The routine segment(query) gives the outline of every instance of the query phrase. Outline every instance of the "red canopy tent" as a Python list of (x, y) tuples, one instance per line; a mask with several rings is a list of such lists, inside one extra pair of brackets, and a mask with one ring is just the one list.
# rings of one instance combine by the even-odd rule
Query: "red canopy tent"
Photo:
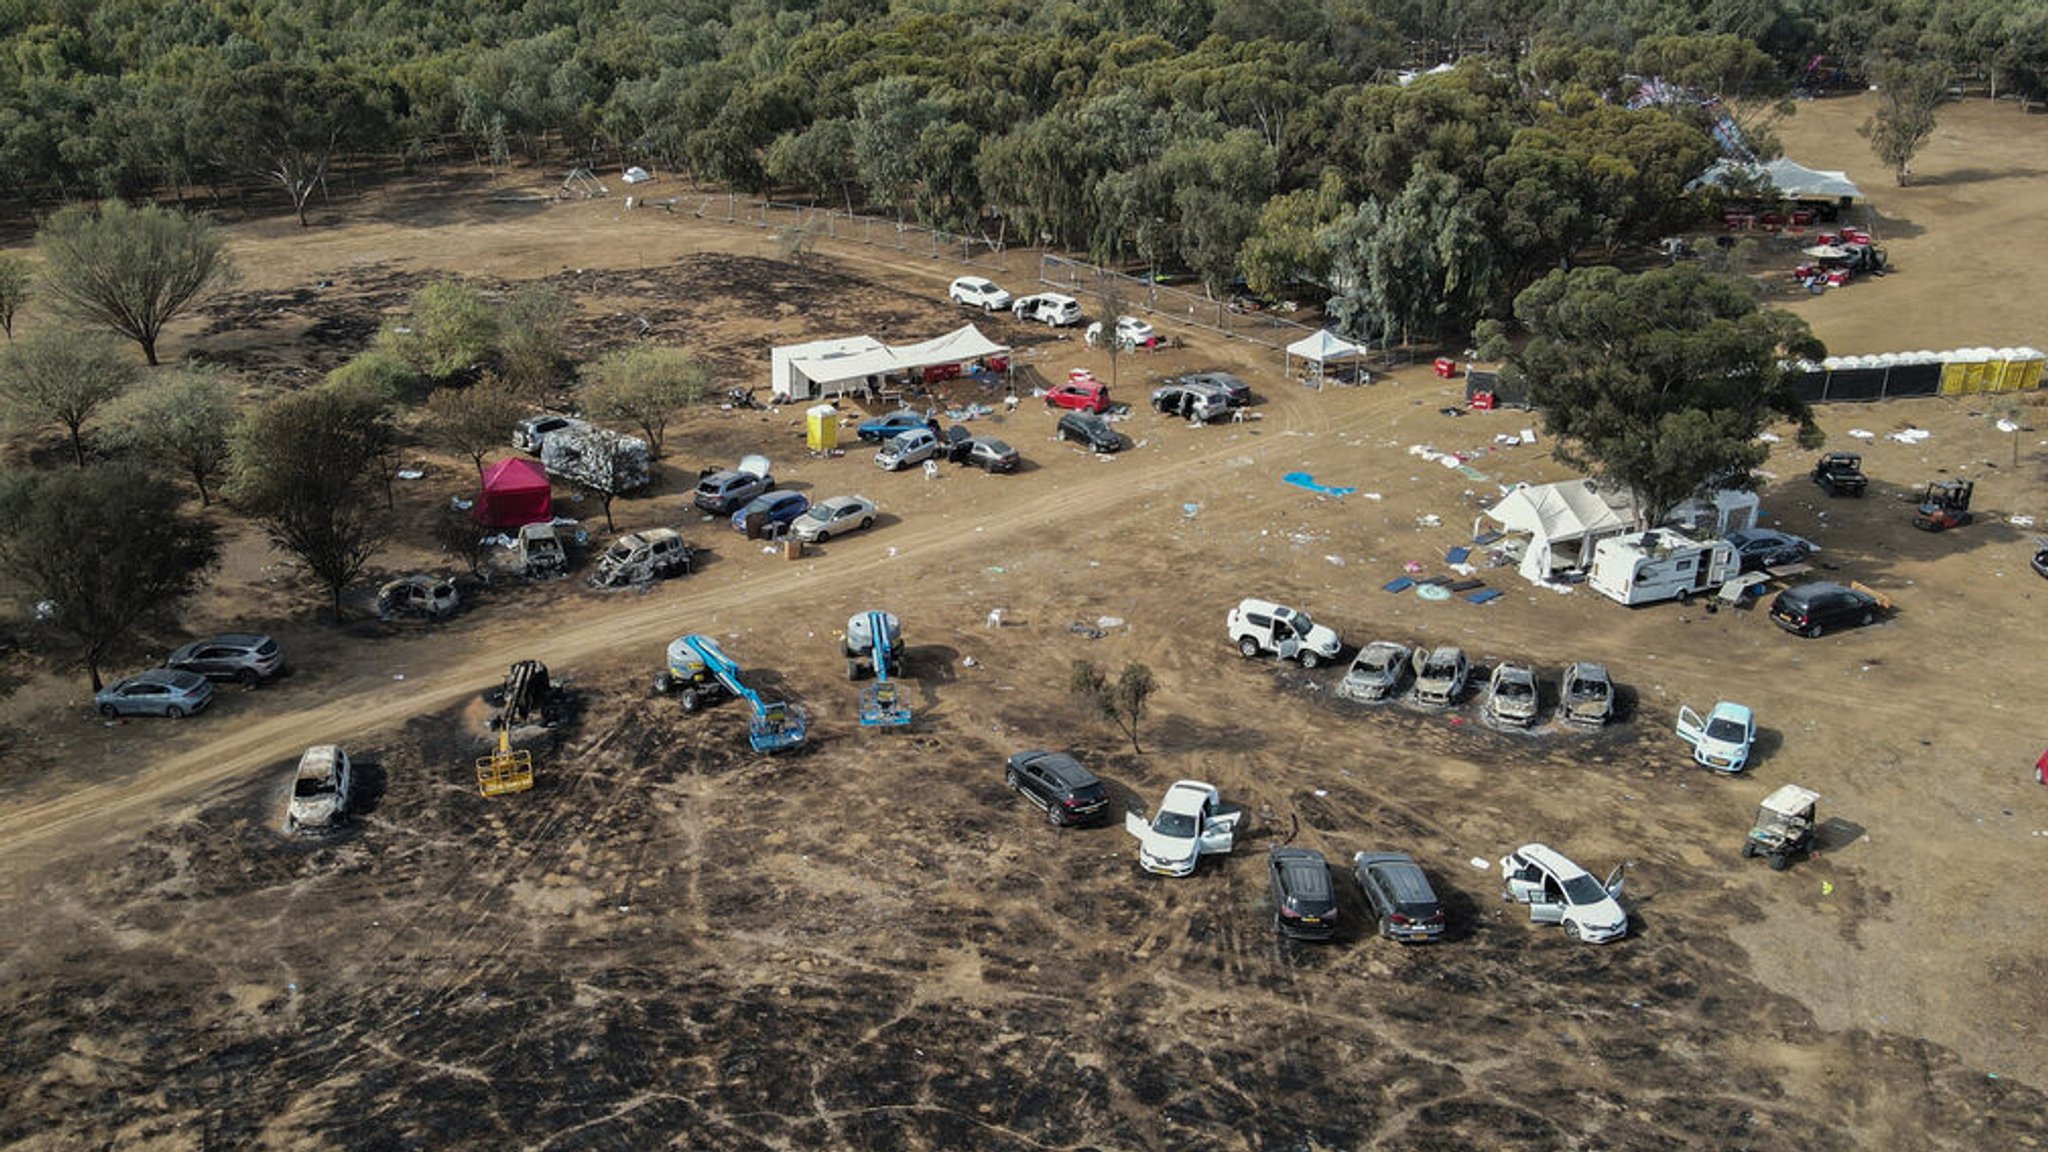
[(491, 464), (484, 469), (482, 492), (472, 511), (473, 519), (482, 526), (494, 528), (509, 528), (552, 519), (550, 482), (540, 466), (526, 459), (514, 457)]

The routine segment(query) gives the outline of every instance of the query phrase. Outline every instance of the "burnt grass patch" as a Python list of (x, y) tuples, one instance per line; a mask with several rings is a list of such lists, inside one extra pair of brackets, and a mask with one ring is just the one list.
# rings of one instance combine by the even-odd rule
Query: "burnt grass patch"
[[(1656, 932), (1606, 948), (1579, 947), (1500, 906), (1487, 879), (1437, 874), (1470, 925), (1449, 943), (1409, 948), (1357, 934), (1325, 947), (1278, 940), (1258, 851), (1243, 851), (1175, 882), (1139, 873), (1120, 828), (1054, 829), (999, 784), (997, 750), (974, 735), (896, 744), (901, 788), (877, 797), (875, 772), (845, 772), (830, 742), (803, 758), (763, 758), (746, 749), (736, 709), (689, 714), (621, 679), (593, 681), (575, 724), (534, 734), (538, 782), (533, 792), (488, 801), (475, 794), (471, 761), (488, 742), (480, 700), (411, 723), (361, 753), (383, 767), (383, 798), (344, 834), (302, 846), (273, 832), (288, 762), (92, 864), (92, 884), (49, 891), (39, 949), (15, 949), (1, 1004), (0, 1089), (10, 1097), (0, 1141), (118, 1147), (145, 1137), (206, 1147), (504, 1148), (554, 1138), (556, 1147), (987, 1149), (1089, 1148), (1296, 1149), (1854, 1148), (1856, 1127), (1896, 1120), (1884, 1092), (1847, 1090), (1830, 1116), (1787, 1109), (1778, 1067), (1751, 1046), (1815, 1049), (1813, 1059), (1919, 1085), (1931, 1102), (1896, 1147), (2003, 1147), (2040, 1128), (2041, 1093), (1972, 1075), (1935, 1047), (1818, 1030), (1797, 1003), (1756, 985), (1739, 950), (1681, 907), (1655, 907)], [(1324, 793), (1276, 782), (1270, 797), (1312, 833), (1370, 826), (1398, 838), (1447, 839), (1427, 796), (1393, 805), (1364, 781), (1335, 778)], [(1650, 853), (1666, 887), (1699, 882), (1673, 853)]]

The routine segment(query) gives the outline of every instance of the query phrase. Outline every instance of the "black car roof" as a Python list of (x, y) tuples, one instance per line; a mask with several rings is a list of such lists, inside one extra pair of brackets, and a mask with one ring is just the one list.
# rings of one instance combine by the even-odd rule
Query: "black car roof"
[(1283, 883), (1293, 896), (1309, 898), (1325, 898), (1333, 895), (1326, 861), (1321, 854), (1310, 849), (1292, 848), (1279, 848), (1272, 851), (1272, 864), (1281, 874)]

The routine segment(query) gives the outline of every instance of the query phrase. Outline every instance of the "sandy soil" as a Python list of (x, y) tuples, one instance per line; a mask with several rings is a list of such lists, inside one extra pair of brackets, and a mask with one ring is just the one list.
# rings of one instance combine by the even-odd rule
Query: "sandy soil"
[[(1118, 393), (1199, 365), (1233, 367), (1259, 391), (1258, 421), (1198, 429), (1137, 412), (1124, 455), (1093, 459), (1056, 442), (1033, 404), (992, 422), (1031, 462), (1018, 476), (880, 474), (862, 453), (806, 455), (796, 411), (702, 411), (675, 429), (658, 493), (614, 507), (621, 529), (675, 523), (711, 555), (699, 573), (638, 593), (498, 580), (444, 626), (328, 625), (292, 567), (244, 534), (188, 630), (253, 625), (287, 640), (293, 674), (182, 723), (90, 719), (79, 676), (27, 672), (1, 706), (0, 847), (6, 883), (0, 1143), (25, 1149), (116, 1148), (2013, 1148), (2045, 1140), (2040, 888), (2048, 876), (2048, 790), (2032, 784), (2041, 582), (2026, 567), (2033, 534), (2004, 518), (2048, 515), (2041, 433), (1999, 434), (1976, 401), (1897, 402), (1822, 412), (1837, 446), (1864, 428), (1869, 498), (1829, 502), (1803, 481), (1811, 454), (1778, 450), (1768, 520), (1821, 541), (1826, 574), (1865, 580), (1901, 605), (1894, 620), (1812, 642), (1784, 636), (1760, 613), (1532, 591), (1507, 568), (1478, 573), (1508, 595), (1486, 607), (1381, 592), (1407, 561), (1435, 570), (1500, 484), (1564, 476), (1539, 447), (1495, 448), (1527, 414), (1442, 415), (1457, 387), (1414, 369), (1364, 388), (1311, 391), (1281, 379), (1277, 353), (1186, 332), (1183, 350), (1119, 358)], [(954, 265), (846, 246), (796, 268), (759, 232), (605, 202), (508, 206), (462, 184), (388, 188), (330, 208), (306, 234), (279, 218), (235, 229), (249, 284), (171, 342), (286, 382), (333, 364), (421, 279), (444, 269), (508, 281), (553, 277), (582, 308), (575, 341), (595, 350), (647, 324), (761, 386), (770, 343), (868, 330), (920, 337), (957, 321), (939, 300)], [(2042, 342), (2033, 297), (2047, 139), (2010, 105), (1951, 107), (1911, 189), (1892, 189), (1855, 133), (1863, 99), (1805, 105), (1786, 136), (1796, 159), (1849, 170), (1874, 199), (1898, 274), (1795, 303), (1838, 353)], [(1462, 644), (1480, 663), (1605, 661), (1627, 689), (1624, 720), (1603, 734), (1494, 732), (1470, 699), (1446, 715), (1333, 700), (1337, 671), (1241, 661), (1223, 639), (1222, 614), (1246, 593), (1299, 602), (1347, 638)], [(1236, 854), (1181, 882), (1143, 876), (1120, 829), (1054, 830), (1001, 785), (1001, 757), (1028, 745), (1075, 750), (1132, 803), (1151, 804), (1174, 778), (1206, 778), (1253, 814)], [(1394, 846), (1422, 859), (1455, 913), (1450, 941), (1407, 950), (1350, 930), (1332, 947), (1276, 941), (1261, 854), (1287, 840), (1330, 855)], [(688, 510), (687, 478), (752, 449), (770, 452), (787, 487), (870, 495), (886, 513), (875, 529), (787, 562)], [(1619, 945), (1580, 947), (1501, 904), (1489, 862), (1525, 840), (1547, 840), (1596, 870), (1628, 860), (1635, 932)], [(811, 745), (782, 759), (749, 754), (737, 704), (689, 716), (647, 689), (667, 640), (686, 629), (719, 635), (763, 693), (809, 710)], [(540, 765), (533, 792), (486, 802), (473, 792), (470, 761), (490, 745), (481, 693), (527, 656), (572, 679), (573, 721), (519, 736)], [(833, 632), (871, 605), (904, 617), (916, 725), (898, 733), (859, 729)], [(369, 766), (352, 829), (314, 844), (276, 834), (289, 765), (307, 742), (340, 740)], [(1756, 800), (1786, 780), (1820, 789), (1830, 823), (1822, 853), (1779, 875), (1737, 853)], [(1064, 692), (1073, 659), (1149, 664), (1161, 681), (1138, 755)], [(1694, 767), (1668, 732), (1678, 704), (1754, 704), (1764, 731), (1752, 772), (1726, 780)], [(1938, 537), (1912, 531), (1904, 495), (1941, 474), (1977, 477), (1979, 523)], [(1104, 355), (1000, 319), (989, 326), (1041, 374), (1113, 369)], [(466, 464), (423, 453), (399, 507), (418, 526), (474, 483)], [(1321, 498), (1279, 482), (1297, 469), (1360, 492)], [(1477, 478), (1418, 460), (1413, 445), (1468, 453)], [(417, 532), (388, 567), (437, 564)], [(1910, 424), (1933, 434), (1918, 446), (1882, 438)]]

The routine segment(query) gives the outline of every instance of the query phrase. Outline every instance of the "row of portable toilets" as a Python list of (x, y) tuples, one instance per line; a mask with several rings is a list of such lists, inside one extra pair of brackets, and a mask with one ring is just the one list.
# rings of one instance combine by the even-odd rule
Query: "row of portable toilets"
[(2018, 391), (2039, 388), (2048, 355), (2031, 347), (2001, 348), (1978, 347), (1939, 352), (1925, 351), (1834, 357), (1804, 365), (1805, 374), (1797, 389), (1808, 402), (1870, 400), (1901, 397)]

